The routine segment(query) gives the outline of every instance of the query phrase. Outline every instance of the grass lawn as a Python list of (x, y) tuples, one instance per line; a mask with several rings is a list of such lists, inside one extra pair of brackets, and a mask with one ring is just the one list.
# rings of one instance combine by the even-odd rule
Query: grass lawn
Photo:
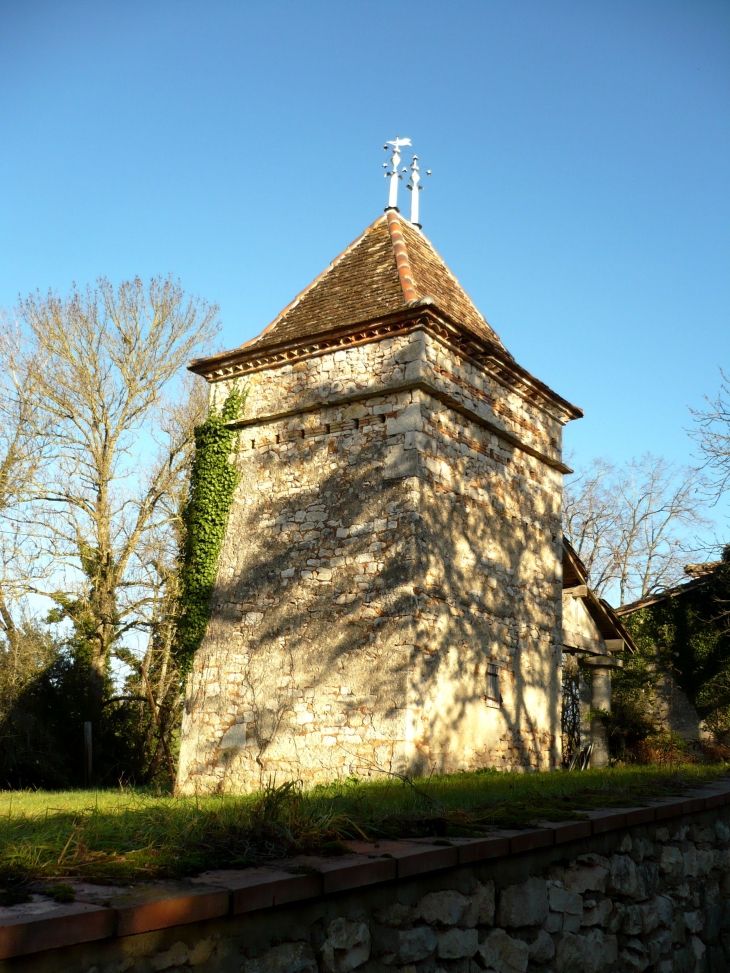
[(577, 817), (575, 812), (599, 807), (636, 805), (648, 798), (680, 793), (686, 788), (701, 785), (728, 771), (728, 766), (683, 765), (679, 768), (627, 767), (597, 771), (526, 774), (485, 771), (402, 781), (398, 779), (369, 782), (350, 781), (304, 791), (290, 785), (270, 788), (256, 795), (177, 798), (142, 790), (71, 791), (67, 792), (0, 791), (0, 885), (6, 888), (29, 879), (71, 875), (111, 881), (191, 875), (210, 868), (243, 867), (302, 852), (339, 853), (341, 839), (397, 837), (477, 835), (498, 827), (524, 827), (541, 819), (560, 820)]

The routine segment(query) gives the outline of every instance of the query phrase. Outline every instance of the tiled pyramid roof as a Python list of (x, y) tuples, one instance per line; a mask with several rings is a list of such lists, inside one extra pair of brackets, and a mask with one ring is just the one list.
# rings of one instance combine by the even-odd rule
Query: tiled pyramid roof
[(435, 306), (476, 336), (503, 347), (498, 337), (478, 310), (425, 236), (391, 209), (376, 220), (306, 288), (294, 299), (260, 335), (241, 347), (253, 350), (301, 340), (305, 341), (325, 332), (372, 320), (404, 309), (425, 297), (432, 298)]

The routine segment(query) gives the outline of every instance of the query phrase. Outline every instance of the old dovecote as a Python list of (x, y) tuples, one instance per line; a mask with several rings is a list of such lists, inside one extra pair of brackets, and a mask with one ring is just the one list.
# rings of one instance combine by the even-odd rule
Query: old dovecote
[(178, 781), (181, 793), (253, 790), (267, 779), (321, 782), (344, 777), (496, 767), (552, 768), (560, 764), (562, 529), (562, 427), (582, 413), (517, 364), (421, 231), (389, 208), (255, 339), (232, 351), (195, 362), (191, 368), (213, 384), (219, 404), (233, 381), (249, 386), (236, 459), (241, 475), (220, 560), (210, 624), (188, 682)]

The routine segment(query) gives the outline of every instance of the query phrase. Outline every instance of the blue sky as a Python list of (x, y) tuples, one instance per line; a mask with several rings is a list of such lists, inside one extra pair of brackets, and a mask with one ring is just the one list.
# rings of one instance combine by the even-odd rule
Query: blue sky
[(569, 426), (565, 442), (579, 463), (598, 455), (620, 462), (648, 450), (681, 463), (691, 460), (688, 408), (719, 387), (718, 365), (730, 368), (730, 7), (726, 0), (489, 0), (416, 4), (329, 2), (57, 2), (0, 0), (0, 305), (12, 307), (20, 294), (95, 280), (175, 272), (186, 289), (220, 303), (225, 348), (252, 337), (383, 210), (386, 200), (382, 144), (397, 134), (411, 138), (423, 164), (434, 172), (421, 196), (423, 228), (519, 362), (585, 411), (586, 418)]

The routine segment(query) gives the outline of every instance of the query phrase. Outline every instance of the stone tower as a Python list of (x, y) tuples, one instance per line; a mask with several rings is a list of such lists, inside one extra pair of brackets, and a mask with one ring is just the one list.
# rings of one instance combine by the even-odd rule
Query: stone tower
[(552, 768), (560, 762), (562, 489), (561, 427), (582, 413), (517, 364), (422, 233), (393, 210), (386, 211), (255, 339), (234, 350), (192, 363), (192, 369), (213, 384), (219, 404), (231, 382), (246, 383), (249, 391), (236, 458), (241, 475), (222, 551), (208, 632), (196, 657), (187, 690), (178, 781), (181, 792), (250, 791), (267, 779), (321, 782), (343, 777), (498, 767)]

